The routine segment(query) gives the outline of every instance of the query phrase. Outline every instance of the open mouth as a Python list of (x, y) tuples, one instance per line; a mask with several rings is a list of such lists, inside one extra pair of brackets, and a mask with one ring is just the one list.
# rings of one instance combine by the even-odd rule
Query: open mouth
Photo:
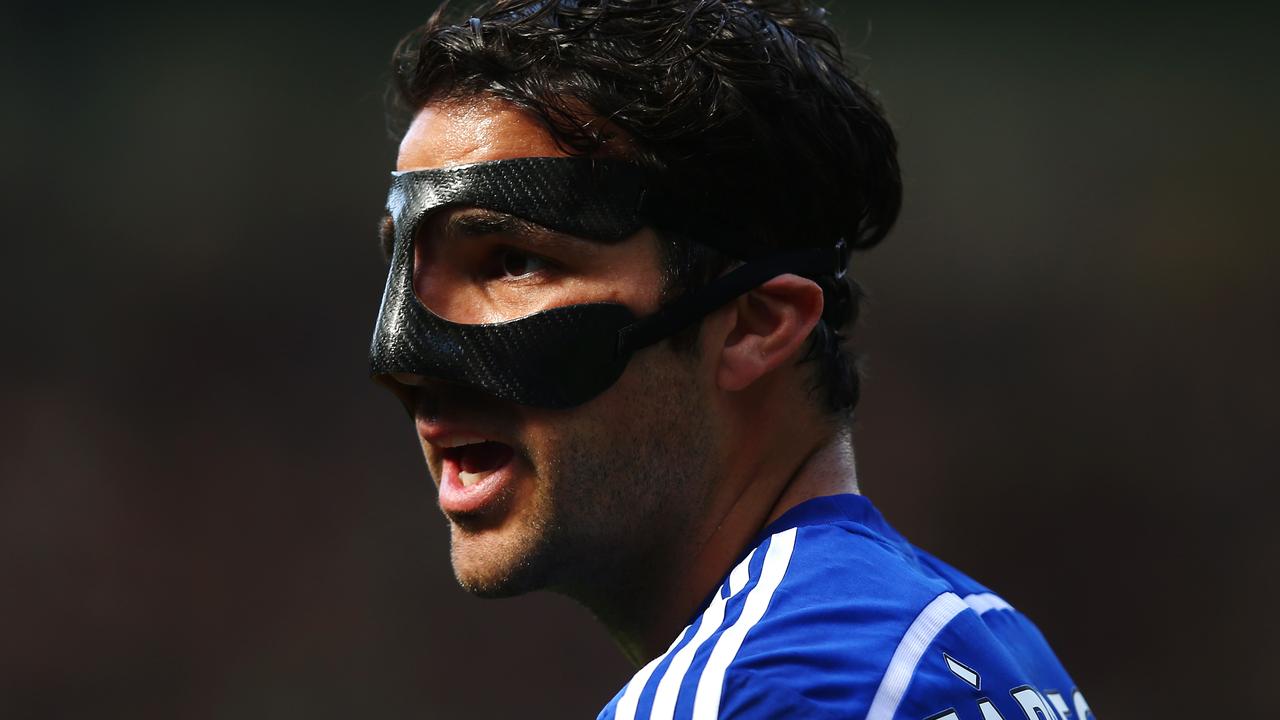
[(512, 459), (514, 452), (511, 446), (499, 442), (477, 439), (468, 439), (454, 446), (444, 448), (442, 452), (442, 461), (456, 465), (457, 476), (463, 487), (471, 487), (493, 472), (503, 467)]

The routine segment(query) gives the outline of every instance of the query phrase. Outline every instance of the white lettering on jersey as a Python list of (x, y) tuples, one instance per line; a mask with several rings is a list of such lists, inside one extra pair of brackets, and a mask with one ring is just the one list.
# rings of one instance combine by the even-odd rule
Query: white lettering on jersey
[(944, 652), (943, 655), (947, 666), (951, 672), (975, 689), (980, 689), (981, 682), (979, 673), (972, 668), (956, 660)]
[(1072, 712), (1063, 698), (1062, 694), (1056, 691), (1045, 691), (1044, 696), (1053, 706), (1063, 720), (1071, 720)]
[(1094, 716), (1089, 706), (1081, 692), (1077, 689), (1073, 689), (1073, 704), (1075, 708), (1075, 712), (1078, 720), (1084, 720)]
[[(1075, 688), (1072, 692), (1072, 700), (1075, 707), (1074, 715), (1064, 700), (1062, 694), (1056, 691), (1049, 691), (1041, 695), (1039, 691), (1027, 684), (1010, 690), (1010, 694), (1023, 711), (1027, 720), (1088, 720), (1094, 717), (1092, 712), (1080, 691)], [(978, 708), (982, 716), (982, 720), (1006, 720), (989, 698), (983, 698), (978, 701)], [(933, 715), (924, 720), (959, 720), (955, 710), (951, 708), (938, 714)], [(953, 659), (944, 654), (949, 662)]]
[(1060, 720), (1055, 712), (1039, 693), (1033, 688), (1029, 686), (1022, 686), (1009, 692), (1021, 707), (1028, 720)]
[(982, 713), (983, 720), (1004, 720), (1003, 716), (1002, 716), (989, 699), (984, 699), (979, 702), (979, 708)]

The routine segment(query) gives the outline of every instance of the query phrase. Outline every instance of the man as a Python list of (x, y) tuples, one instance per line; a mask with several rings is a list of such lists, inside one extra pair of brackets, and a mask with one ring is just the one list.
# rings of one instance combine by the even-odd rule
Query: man
[(901, 203), (895, 141), (874, 99), (842, 71), (838, 41), (818, 12), (800, 1), (499, 0), (454, 23), (437, 16), (402, 42), (394, 60), (398, 96), (413, 118), (403, 137), (383, 228), (391, 266), (371, 352), (372, 374), (395, 392), (413, 417), (450, 528), (453, 567), (462, 586), (489, 598), (548, 588), (574, 598), (596, 614), (640, 671), (600, 714), (607, 718), (1088, 718), (1089, 707), (1034, 626), (992, 592), (904, 541), (858, 493), (850, 428), (858, 378), (842, 341), (856, 317), (859, 294), (845, 272), (849, 250), (873, 246), (889, 232)]

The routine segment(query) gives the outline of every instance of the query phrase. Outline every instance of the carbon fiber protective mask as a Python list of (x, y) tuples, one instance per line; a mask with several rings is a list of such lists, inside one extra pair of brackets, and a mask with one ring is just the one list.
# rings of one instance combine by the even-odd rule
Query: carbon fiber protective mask
[[(580, 158), (522, 158), (435, 169), (394, 173), (387, 205), (395, 228), (389, 272), (370, 351), (371, 376), (394, 390), (408, 407), (410, 397), (392, 375), (402, 373), (460, 385), (522, 405), (560, 409), (584, 403), (609, 388), (620, 377), (633, 353), (683, 329), (734, 298), (780, 274), (792, 273), (815, 278), (842, 274), (845, 261), (842, 244), (835, 248), (814, 248), (757, 258), (642, 318), (618, 303), (591, 303), (557, 307), (500, 323), (469, 324), (452, 322), (428, 310), (415, 295), (413, 280), (414, 244), (419, 226), (432, 213), (446, 207), (479, 208), (514, 216), (558, 232), (603, 243), (623, 242), (643, 227), (688, 227), (686, 212), (662, 192), (656, 175), (629, 162)], [(729, 243), (707, 242), (725, 251)]]

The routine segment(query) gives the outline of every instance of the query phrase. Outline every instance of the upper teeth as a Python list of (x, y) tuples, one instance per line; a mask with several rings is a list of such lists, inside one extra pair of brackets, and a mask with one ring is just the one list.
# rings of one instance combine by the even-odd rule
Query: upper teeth
[(453, 448), (467, 445), (483, 443), (487, 441), (483, 438), (468, 436), (457, 436), (443, 439), (435, 443), (435, 444), (443, 448)]

